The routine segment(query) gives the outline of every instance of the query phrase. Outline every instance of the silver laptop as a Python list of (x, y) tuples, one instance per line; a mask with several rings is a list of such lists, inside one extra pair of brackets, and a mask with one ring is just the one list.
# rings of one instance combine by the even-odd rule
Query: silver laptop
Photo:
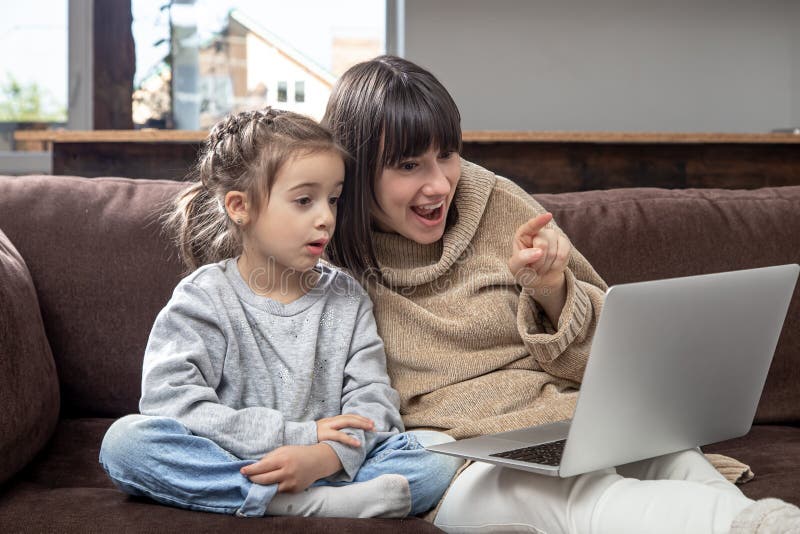
[(623, 284), (609, 288), (595, 333), (576, 408), (572, 420), (430, 446), (427, 450), (553, 476), (567, 477), (687, 449), (744, 435), (750, 429), (800, 270), (798, 263), (771, 267), (637, 283)]

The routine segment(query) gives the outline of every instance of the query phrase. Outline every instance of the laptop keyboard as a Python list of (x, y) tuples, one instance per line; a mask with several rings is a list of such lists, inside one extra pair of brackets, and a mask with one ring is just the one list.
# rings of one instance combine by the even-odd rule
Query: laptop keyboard
[(492, 454), (490, 456), (552, 466), (558, 466), (560, 464), (566, 440), (566, 438), (558, 441)]

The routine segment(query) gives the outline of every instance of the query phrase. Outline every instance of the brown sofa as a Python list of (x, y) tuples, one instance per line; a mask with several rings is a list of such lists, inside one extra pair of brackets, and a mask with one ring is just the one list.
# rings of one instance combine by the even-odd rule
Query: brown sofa
[[(152, 322), (180, 277), (181, 266), (159, 226), (158, 209), (182, 184), (166, 181), (45, 176), (0, 177), (0, 268), (0, 532), (138, 531), (242, 531), (421, 532), (437, 530), (421, 520), (369, 520), (281, 518), (247, 519), (174, 509), (122, 494), (110, 483), (97, 460), (102, 434), (116, 417), (137, 411), (143, 351)], [(537, 196), (609, 284), (787, 263), (800, 262), (800, 186), (754, 190), (692, 190), (624, 189)], [(705, 448), (709, 451), (729, 454), (751, 465), (757, 477), (741, 487), (750, 497), (776, 496), (800, 505), (800, 289), (794, 296), (752, 431), (745, 437)]]

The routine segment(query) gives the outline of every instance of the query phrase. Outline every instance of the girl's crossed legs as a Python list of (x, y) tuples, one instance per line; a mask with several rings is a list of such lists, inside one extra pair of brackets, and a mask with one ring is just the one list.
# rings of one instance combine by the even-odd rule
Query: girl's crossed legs
[[(100, 451), (99, 461), (117, 487), (128, 494), (146, 496), (164, 504), (190, 509), (249, 517), (268, 515), (267, 508), (276, 496), (277, 485), (254, 484), (239, 472), (240, 468), (256, 461), (239, 459), (210, 440), (193, 434), (175, 419), (134, 414), (126, 416), (114, 422), (106, 433)], [(278, 494), (281, 512), (288, 515), (340, 515), (350, 517), (390, 516), (422, 513), (436, 504), (462, 461), (425, 451), (416, 437), (424, 438), (426, 444), (450, 440), (449, 436), (432, 432), (410, 433), (394, 435), (373, 448), (352, 483), (333, 483), (326, 480), (317, 481), (311, 488), (300, 494)], [(379, 476), (392, 483), (359, 493), (355, 483), (374, 483)], [(398, 477), (381, 477), (388, 474), (402, 475), (406, 482), (399, 488), (396, 483)], [(362, 502), (352, 502), (366, 493), (370, 497)], [(328, 499), (337, 495), (342, 498)]]

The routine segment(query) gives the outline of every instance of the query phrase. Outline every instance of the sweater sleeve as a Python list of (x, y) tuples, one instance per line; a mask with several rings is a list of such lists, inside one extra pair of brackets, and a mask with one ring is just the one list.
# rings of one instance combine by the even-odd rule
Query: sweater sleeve
[[(517, 329), (528, 350), (545, 371), (554, 376), (568, 379), (580, 383), (587, 363), (590, 347), (604, 301), (607, 285), (580, 252), (573, 246), (565, 272), (566, 288), (566, 300), (557, 325), (552, 325), (544, 312), (528, 292), (521, 290), (517, 312)], [(528, 207), (530, 218), (547, 211), (522, 189), (518, 188)], [(563, 233), (552, 220), (547, 226)]]
[(220, 384), (228, 343), (213, 302), (207, 293), (193, 282), (179, 284), (169, 302), (156, 318), (146, 347), (143, 366), (142, 391), (139, 406), (141, 414), (167, 416), (178, 420), (194, 434), (210, 439), (240, 459), (259, 459), (265, 454), (281, 445), (308, 445), (317, 443), (316, 425), (315, 421), (301, 422), (286, 421), (279, 411), (263, 407), (232, 408), (221, 403), (216, 391)]
[(378, 333), (372, 309), (373, 305), (368, 295), (363, 293), (359, 308), (347, 362), (345, 366), (341, 406), (341, 414), (356, 414), (371, 419), (375, 425), (375, 431), (367, 432), (360, 429), (347, 428), (342, 431), (357, 438), (361, 444), (358, 448), (333, 441), (322, 441), (332, 447), (342, 463), (343, 470), (329, 478), (334, 481), (352, 481), (371, 449), (390, 436), (405, 431), (399, 410), (399, 394), (391, 387), (386, 368), (386, 359), (383, 342)]

